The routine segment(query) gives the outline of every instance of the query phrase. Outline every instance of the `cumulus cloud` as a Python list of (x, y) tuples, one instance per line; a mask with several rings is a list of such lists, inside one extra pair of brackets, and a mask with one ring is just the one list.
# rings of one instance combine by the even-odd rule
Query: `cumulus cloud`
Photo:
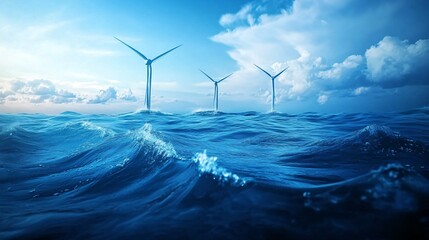
[(321, 68), (321, 59), (311, 57), (307, 52), (303, 52), (299, 58), (282, 63), (278, 62), (274, 64), (272, 68), (277, 72), (281, 71), (281, 69), (288, 67), (284, 74), (280, 75), (278, 79), (280, 83), (288, 87), (289, 89), (288, 93), (289, 97), (298, 97), (310, 88), (312, 84), (311, 82), (313, 77), (315, 73), (315, 69)]
[(51, 95), (55, 94), (56, 90), (55, 85), (51, 82), (52, 81), (40, 79), (42, 80), (34, 80), (26, 82), (20, 81), (16, 81), (12, 82), (11, 86), (11, 90), (12, 90), (18, 93), (36, 95)]
[(422, 67), (427, 67), (429, 60), (429, 39), (420, 40), (411, 44), (406, 40), (401, 40), (394, 37), (386, 36), (375, 46), (371, 46), (365, 53), (367, 64), (369, 79), (375, 82), (388, 81), (400, 79), (405, 75), (421, 70)]
[(100, 90), (98, 94), (92, 99), (89, 100), (88, 103), (93, 104), (105, 103), (109, 101), (109, 100), (113, 100), (117, 99), (117, 95), (116, 90), (112, 87), (110, 87), (105, 90)]
[(0, 104), (4, 103), (9, 96), (13, 96), (13, 92), (9, 91), (10, 90), (0, 88)]
[(105, 90), (100, 90), (98, 94), (94, 97), (93, 98), (88, 100), (89, 105), (90, 104), (104, 104), (110, 101), (117, 100), (132, 101), (136, 101), (137, 99), (133, 94), (131, 90), (127, 89), (119, 91), (112, 87), (110, 87)]
[(347, 72), (353, 71), (362, 63), (363, 59), (364, 58), (360, 55), (352, 55), (348, 57), (342, 62), (333, 64), (332, 68), (324, 71), (320, 71), (318, 74), (319, 77), (323, 79), (339, 79), (343, 77)]
[(137, 101), (136, 95), (135, 97), (133, 93), (130, 88), (121, 90), (117, 93), (118, 97), (118, 99), (128, 101), (134, 102)]
[[(255, 1), (245, 6), (235, 14), (229, 14), (222, 16), (220, 23), (228, 29), (213, 36), (212, 40), (230, 47), (229, 56), (241, 67), (224, 87), (231, 91), (239, 89), (245, 92), (259, 92), (262, 100), (268, 98), (265, 89), (269, 89), (264, 78), (254, 67), (254, 63), (266, 68), (270, 66), (273, 73), (278, 72), (285, 67), (290, 67), (279, 78), (276, 88), (287, 89), (284, 99), (299, 99), (317, 96), (320, 104), (327, 103), (328, 96), (319, 92), (330, 92), (337, 95), (343, 90), (348, 93), (341, 96), (356, 96), (368, 93), (371, 86), (390, 87), (385, 83), (394, 80), (397, 87), (418, 84), (428, 84), (429, 66), (429, 40), (424, 38), (429, 36), (429, 22), (422, 22), (421, 19), (425, 19), (426, 13), (423, 9), (428, 9), (429, 1), (414, 0), (412, 4), (404, 0), (393, 0), (388, 2), (379, 0), (364, 3), (357, 0), (336, 1), (328, 0), (313, 1), (309, 0), (296, 0), (287, 6), (287, 1), (282, 1), (283, 7), (277, 8), (277, 12), (270, 11), (263, 1)], [(246, 19), (250, 18), (254, 19), (251, 25)], [(409, 43), (407, 39), (415, 39), (415, 43)], [(389, 21), (380, 21), (380, 19), (389, 19)], [(239, 26), (231, 29), (234, 24)], [(261, 86), (266, 86), (261, 92)]]
[(104, 104), (112, 100), (121, 101), (128, 101), (135, 102), (137, 99), (130, 89), (124, 89), (118, 90), (112, 87), (107, 88), (106, 90), (101, 90), (96, 96), (79, 96), (79, 95), (63, 89), (58, 89), (52, 81), (41, 79), (27, 81), (19, 80), (12, 81), (8, 83), (0, 83), (0, 103), (16, 102), (23, 103), (51, 103), (55, 104), (72, 103), (85, 103), (96, 104), (100, 103)]
[(38, 79), (37, 80), (25, 81), (20, 80), (12, 81), (9, 85), (3, 86), (2, 94), (0, 94), (1, 102), (11, 101), (12, 102), (16, 101), (23, 102), (40, 103), (45, 102), (58, 103), (62, 103), (79, 102), (81, 99), (74, 94), (68, 91), (56, 88), (54, 84), (50, 80)]

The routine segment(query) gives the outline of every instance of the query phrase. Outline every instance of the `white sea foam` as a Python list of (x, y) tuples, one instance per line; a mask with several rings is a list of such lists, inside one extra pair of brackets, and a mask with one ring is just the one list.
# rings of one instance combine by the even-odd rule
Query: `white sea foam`
[(203, 153), (196, 153), (194, 157), (191, 159), (196, 163), (198, 163), (198, 167), (200, 172), (203, 173), (208, 173), (213, 175), (215, 179), (218, 179), (221, 183), (232, 182), (233, 184), (237, 184), (242, 186), (246, 184), (246, 181), (237, 175), (230, 172), (224, 168), (223, 167), (219, 167), (216, 162), (217, 161), (217, 157), (208, 157), (206, 153), (205, 149)]
[(159, 138), (154, 132), (151, 124), (146, 123), (143, 127), (140, 128), (133, 132), (134, 136), (134, 138), (140, 142), (142, 144), (146, 144), (150, 146), (153, 146), (158, 152), (159, 153), (164, 155), (167, 157), (174, 157), (179, 158), (179, 157), (174, 148), (171, 144), (164, 141)]

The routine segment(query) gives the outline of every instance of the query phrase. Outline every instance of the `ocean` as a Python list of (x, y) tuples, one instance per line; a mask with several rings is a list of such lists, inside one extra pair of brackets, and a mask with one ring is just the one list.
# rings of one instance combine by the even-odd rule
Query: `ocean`
[(141, 112), (113, 115), (86, 115), (70, 112), (55, 115), (33, 114), (0, 114), (0, 239), (429, 239), (429, 109), (423, 108), (405, 112), (387, 113), (324, 114), (312, 113), (295, 114), (246, 112), (242, 113), (200, 112), (185, 114), (170, 114), (159, 112)]

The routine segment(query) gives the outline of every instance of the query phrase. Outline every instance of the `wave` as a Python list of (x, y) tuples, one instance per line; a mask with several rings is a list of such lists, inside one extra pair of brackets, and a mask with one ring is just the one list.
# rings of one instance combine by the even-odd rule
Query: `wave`
[[(400, 158), (403, 153), (409, 154), (411, 153), (420, 159), (429, 159), (429, 152), (426, 146), (421, 142), (403, 136), (386, 126), (373, 125), (369, 125), (347, 136), (334, 138), (327, 140), (318, 141), (309, 146), (312, 148), (303, 155), (310, 156), (321, 155), (329, 157), (333, 157), (339, 155), (352, 157), (368, 155), (372, 158), (377, 157), (388, 157), (392, 158), (396, 157)], [(366, 158), (358, 158), (362, 160)]]
[(37, 115), (0, 115), (0, 170), (1, 207), (0, 238), (141, 238), (145, 239), (176, 238), (214, 239), (218, 238), (273, 239), (309, 239), (323, 232), (323, 237), (337, 239), (352, 236), (356, 238), (392, 238), (412, 233), (414, 239), (427, 237), (427, 217), (429, 196), (428, 163), (429, 155), (427, 145), (415, 139), (427, 141), (427, 126), (421, 113), (414, 113), (383, 116), (368, 114), (352, 114), (324, 115), (312, 113), (294, 115), (249, 113), (237, 113), (173, 115), (134, 113), (113, 116), (66, 113), (57, 116)]
[(423, 210), (428, 210), (423, 199), (429, 200), (429, 181), (417, 172), (411, 168), (400, 164), (388, 164), (361, 176), (341, 182), (324, 186), (320, 186), (303, 193), (304, 205), (317, 211), (329, 211), (331, 212), (342, 211), (346, 208), (354, 209), (385, 211), (416, 212)]
[(69, 111), (65, 111), (59, 114), (61, 115), (65, 115), (76, 116), (80, 116), (81, 114), (77, 112)]
[(209, 157), (206, 155), (206, 151), (202, 152), (204, 153), (196, 153), (195, 156), (191, 159), (196, 163), (198, 163), (198, 168), (201, 174), (212, 174), (214, 178), (218, 180), (222, 183), (226, 183), (230, 182), (236, 185), (244, 186), (246, 184), (246, 180), (241, 178), (235, 174), (232, 173), (224, 168), (217, 165), (216, 160), (217, 162), (217, 157)]
[(158, 115), (162, 116), (163, 115), (174, 115), (174, 114), (166, 112), (164, 112), (160, 110), (158, 110), (154, 109), (156, 110), (151, 109), (153, 110), (148, 110), (144, 108), (140, 108), (130, 114), (145, 114)]
[[(216, 157), (208, 157), (204, 154), (196, 154), (194, 158), (188, 159), (179, 155), (171, 144), (163, 140), (156, 131), (154, 131), (151, 124), (145, 124), (141, 128), (121, 134), (116, 134), (90, 147), (70, 155), (54, 159), (45, 160), (41, 159), (35, 163), (30, 163), (27, 169), (16, 175), (15, 179), (19, 181), (30, 181), (30, 189), (34, 189), (31, 193), (33, 197), (45, 197), (67, 193), (69, 195), (75, 191), (83, 191), (79, 194), (107, 192), (130, 191), (131, 186), (141, 184), (151, 178), (158, 178), (162, 182), (164, 177), (163, 169), (171, 167), (174, 172), (178, 172), (177, 165), (183, 165), (178, 169), (191, 168), (192, 163), (198, 163), (189, 177), (188, 182), (198, 176), (197, 171), (201, 175), (210, 174), (220, 185), (229, 182), (243, 185), (245, 181), (216, 164)], [(105, 129), (86, 122), (80, 122), (69, 126), (70, 128), (79, 127), (100, 133), (109, 132)], [(58, 188), (59, 182), (62, 187)], [(12, 176), (8, 174), (6, 178)], [(156, 177), (159, 173), (161, 176)]]
[(428, 151), (423, 143), (402, 136), (388, 127), (384, 126), (374, 125), (369, 125), (342, 140), (340, 144), (345, 145), (356, 147), (362, 151), (367, 152), (371, 151), (372, 152), (380, 153), (384, 154), (388, 156), (393, 156), (399, 153), (403, 152), (421, 154), (427, 154)]

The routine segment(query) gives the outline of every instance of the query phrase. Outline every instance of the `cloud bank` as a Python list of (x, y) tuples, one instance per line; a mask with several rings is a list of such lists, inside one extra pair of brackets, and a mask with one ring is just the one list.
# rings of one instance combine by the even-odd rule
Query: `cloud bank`
[(101, 90), (96, 96), (89, 96), (79, 95), (62, 89), (58, 89), (52, 81), (41, 79), (37, 79), (35, 80), (25, 81), (21, 80), (17, 80), (6, 83), (0, 84), (0, 103), (11, 103), (15, 102), (22, 103), (51, 103), (56, 104), (77, 103), (103, 104), (112, 101), (127, 101), (134, 102), (138, 99), (135, 97), (130, 89), (124, 89), (118, 90), (113, 87), (109, 87), (105, 90)]
[[(283, 6), (275, 12), (267, 10), (266, 1), (255, 1), (245, 6), (235, 14), (225, 14), (220, 19), (220, 23), (226, 30), (213, 36), (212, 40), (230, 47), (228, 54), (241, 67), (229, 86), (230, 90), (241, 89), (246, 92), (259, 92), (261, 100), (266, 99), (265, 90), (269, 89), (268, 80), (253, 67), (254, 63), (269, 69), (274, 73), (287, 66), (288, 70), (278, 78), (279, 98), (285, 100), (314, 98), (321, 104), (327, 104), (330, 95), (353, 97), (369, 94), (371, 88), (383, 89), (416, 85), (429, 85), (429, 21), (420, 21), (426, 18), (425, 10), (429, 9), (429, 2), (421, 0), (407, 1), (403, 0), (383, 1), (379, 0), (367, 2), (352, 0), (337, 1), (327, 0), (314, 1), (308, 0), (296, 0), (292, 3), (283, 0), (278, 3)], [(248, 79), (260, 79), (250, 83)], [(262, 13), (261, 9), (266, 9), (266, 14)]]

